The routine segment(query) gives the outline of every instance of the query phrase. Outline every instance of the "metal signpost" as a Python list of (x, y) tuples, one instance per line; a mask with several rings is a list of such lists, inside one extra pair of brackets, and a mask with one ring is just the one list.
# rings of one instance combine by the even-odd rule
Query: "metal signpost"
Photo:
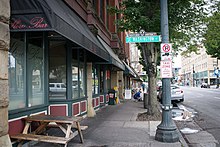
[[(169, 60), (169, 58), (161, 62), (162, 78), (162, 120), (160, 124), (157, 127), (155, 139), (162, 142), (169, 142), (171, 143), (179, 141), (179, 137), (176, 126), (175, 125), (172, 119), (171, 110), (172, 110), (171, 99), (171, 82), (170, 78), (172, 77), (172, 60)], [(168, 9), (167, 0), (160, 0), (161, 12), (161, 30), (162, 38), (161, 51), (161, 56), (170, 56), (172, 47), (169, 43), (169, 38), (168, 19)]]

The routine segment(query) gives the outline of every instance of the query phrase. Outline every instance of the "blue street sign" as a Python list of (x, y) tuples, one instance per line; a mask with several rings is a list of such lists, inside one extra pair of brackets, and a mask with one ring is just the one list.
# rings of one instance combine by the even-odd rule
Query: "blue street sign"
[(159, 35), (155, 35), (157, 36), (130, 36), (132, 37), (128, 36), (126, 38), (126, 43), (136, 43), (151, 42), (161, 42), (161, 36)]
[(220, 72), (219, 74), (219, 69), (215, 69), (214, 71), (214, 75), (219, 76)]

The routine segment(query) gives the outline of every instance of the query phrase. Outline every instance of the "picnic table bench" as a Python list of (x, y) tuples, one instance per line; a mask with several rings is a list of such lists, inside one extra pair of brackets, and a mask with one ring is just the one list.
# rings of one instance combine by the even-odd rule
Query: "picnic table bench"
[[(24, 140), (37, 141), (47, 142), (51, 143), (55, 143), (64, 144), (65, 146), (66, 147), (68, 142), (78, 134), (74, 134), (72, 130), (70, 129), (73, 127), (77, 129), (81, 142), (82, 144), (83, 142), (83, 137), (81, 129), (80, 122), (82, 119), (82, 117), (68, 116), (62, 116), (42, 115), (34, 115), (26, 118), (25, 117), (26, 124), (24, 128), (22, 133), (20, 134), (9, 136), (13, 139), (18, 139), (19, 141), (19, 145), (17, 146), (22, 146)], [(43, 135), (43, 134), (41, 133), (45, 131), (47, 126), (50, 126), (50, 123), (52, 123), (51, 127), (52, 126), (56, 126), (56, 127), (60, 128), (65, 135), (65, 137), (60, 137)], [(39, 122), (40, 125), (32, 132), (28, 132), (32, 122)]]

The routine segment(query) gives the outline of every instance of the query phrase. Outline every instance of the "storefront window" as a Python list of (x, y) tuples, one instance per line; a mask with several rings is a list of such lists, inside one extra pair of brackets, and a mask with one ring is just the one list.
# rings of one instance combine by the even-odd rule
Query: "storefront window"
[(61, 41), (55, 40), (57, 41), (50, 40), (49, 45), (49, 98), (52, 99), (66, 99), (66, 74), (66, 41)]
[(85, 70), (86, 67), (84, 66), (86, 65), (85, 62), (85, 54), (84, 50), (79, 50), (79, 63), (80, 61), (79, 68), (79, 79), (80, 93), (80, 97), (85, 97), (86, 93), (85, 90), (86, 92), (86, 87), (85, 89), (86, 85)]
[(77, 60), (72, 59), (72, 97), (73, 99), (78, 97), (78, 88), (79, 90), (78, 81), (78, 72), (79, 68), (78, 70), (78, 64)]
[(92, 79), (92, 93), (94, 94), (98, 94), (99, 85), (98, 76), (98, 70), (97, 66), (93, 66)]
[(107, 88), (108, 90), (111, 89), (111, 74), (110, 70), (107, 70), (106, 73), (106, 78), (107, 82), (106, 80), (107, 84)]
[[(23, 108), (44, 104), (44, 85), (43, 81), (44, 77), (44, 61), (43, 54), (44, 56), (43, 43), (43, 32), (32, 32), (30, 33), (11, 33), (10, 47), (8, 57), (9, 55), (9, 64), (8, 68), (9, 76), (9, 99), (10, 101), (9, 106), (9, 110), (13, 110)], [(26, 38), (27, 42), (23, 39)]]
[(79, 78), (80, 82), (79, 80), (80, 84), (80, 97), (84, 97), (85, 95), (85, 75), (84, 64), (82, 64), (80, 65), (79, 74)]
[(100, 93), (104, 93), (104, 73), (101, 69), (100, 74)]
[(25, 61), (24, 54), (25, 50), (24, 33), (12, 33), (11, 36), (10, 47), (8, 56), (9, 56), (8, 72), (9, 74), (9, 102), (10, 100), (9, 106), (9, 110), (12, 110), (26, 107), (25, 89), (24, 80), (24, 72)]
[(42, 104), (44, 103), (44, 96), (43, 98), (44, 90), (44, 86), (43, 82), (44, 76), (44, 70), (43, 66), (44, 60), (43, 55), (43, 33), (41, 32), (37, 32), (33, 33), (33, 32), (28, 35), (28, 40), (27, 38), (28, 43), (27, 52), (27, 82), (28, 102), (28, 107), (29, 107)]

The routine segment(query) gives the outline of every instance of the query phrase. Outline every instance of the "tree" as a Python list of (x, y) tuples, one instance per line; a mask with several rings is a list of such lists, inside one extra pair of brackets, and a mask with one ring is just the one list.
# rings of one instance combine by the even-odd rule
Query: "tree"
[[(187, 47), (185, 53), (194, 51), (195, 53), (197, 50), (197, 40), (199, 40), (195, 38), (201, 37), (200, 33), (203, 29), (201, 25), (206, 17), (207, 15), (204, 10), (206, 4), (205, 0), (169, 0), (168, 6), (169, 10), (169, 26), (170, 42), (173, 43), (173, 48), (175, 52), (182, 47)], [(124, 31), (139, 32), (140, 30), (144, 30), (147, 32), (155, 32), (160, 35), (160, 0), (125, 0), (121, 3), (119, 8), (110, 8), (109, 10), (113, 13), (119, 14), (120, 18), (116, 21), (119, 31)], [(144, 68), (147, 72), (148, 75), (149, 87), (148, 115), (157, 115), (159, 114), (156, 91), (156, 84), (157, 66), (159, 55), (160, 48), (158, 43), (142, 43), (137, 45), (142, 53), (141, 62), (144, 66)]]
[(211, 15), (208, 19), (207, 31), (206, 32), (204, 35), (205, 40), (204, 41), (204, 46), (205, 44), (207, 54), (208, 54), (215, 58), (220, 59), (220, 33), (219, 35), (220, 29), (220, 20), (219, 22), (220, 18), (220, 11), (215, 12), (212, 16)]

